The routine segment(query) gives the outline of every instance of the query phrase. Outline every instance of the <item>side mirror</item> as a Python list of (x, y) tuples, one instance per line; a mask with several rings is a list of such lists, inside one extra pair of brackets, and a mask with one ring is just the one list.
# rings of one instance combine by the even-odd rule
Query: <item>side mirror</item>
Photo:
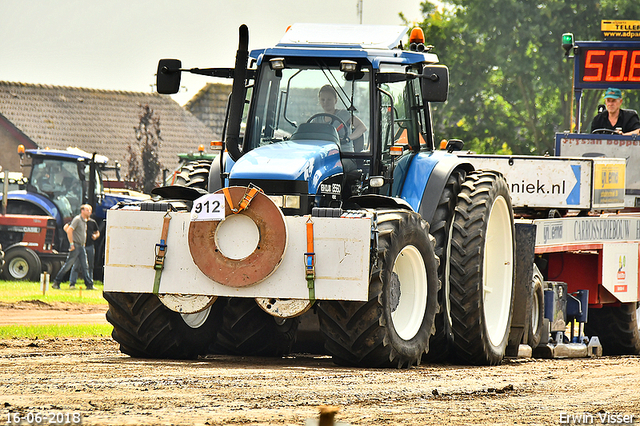
[(451, 153), (455, 151), (460, 151), (463, 149), (464, 143), (462, 140), (456, 139), (450, 139), (447, 143), (446, 148), (447, 152)]
[(449, 75), (448, 68), (443, 65), (430, 65), (424, 67), (422, 75), (420, 77), (423, 100), (425, 102), (446, 102), (448, 95)]
[(180, 87), (181, 73), (181, 61), (176, 59), (161, 59), (158, 64), (156, 79), (156, 84), (158, 93), (163, 94), (173, 94), (178, 93)]

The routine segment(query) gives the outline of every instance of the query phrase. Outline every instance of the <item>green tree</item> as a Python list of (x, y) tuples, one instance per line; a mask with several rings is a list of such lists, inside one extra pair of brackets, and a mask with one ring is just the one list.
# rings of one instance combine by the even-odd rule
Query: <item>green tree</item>
[[(637, 19), (640, 15), (640, 3), (636, 0), (586, 0), (565, 2), (561, 0), (445, 0), (439, 9), (428, 2), (422, 2), (424, 20), (420, 25), (425, 32), (427, 43), (435, 46), (433, 51), (450, 70), (450, 85), (449, 102), (433, 106), (437, 137), (464, 139), (467, 148), (480, 152), (493, 153), (512, 151), (519, 154), (541, 154), (553, 151), (554, 133), (571, 130), (572, 80), (573, 62), (565, 60), (561, 46), (561, 35), (565, 32), (573, 32), (577, 40), (601, 40), (600, 21), (604, 19)], [(586, 94), (583, 106), (583, 124), (588, 126), (602, 95), (602, 91)], [(627, 96), (626, 106), (632, 104), (634, 96)]]

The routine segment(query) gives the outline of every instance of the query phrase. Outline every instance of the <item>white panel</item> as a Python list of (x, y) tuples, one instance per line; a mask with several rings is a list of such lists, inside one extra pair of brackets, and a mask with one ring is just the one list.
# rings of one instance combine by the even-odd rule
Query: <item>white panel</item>
[(625, 303), (638, 301), (638, 260), (639, 254), (638, 247), (638, 243), (608, 243), (603, 245), (603, 254), (602, 277), (603, 286), (619, 300)]
[(555, 208), (575, 208), (586, 209), (590, 208), (591, 195), (592, 159), (573, 159), (554, 157), (532, 157), (469, 155), (460, 156), (468, 160), (478, 169), (496, 170), (504, 175), (508, 183), (514, 207)]
[[(283, 261), (276, 271), (264, 281), (250, 287), (234, 288), (224, 286), (211, 280), (202, 273), (192, 260), (188, 246), (189, 213), (172, 213), (167, 242), (168, 248), (159, 293), (202, 294), (224, 296), (267, 297), (308, 299), (308, 289), (304, 274), (304, 254), (306, 250), (306, 217), (286, 217), (289, 240)], [(316, 299), (368, 300), (368, 290), (371, 219), (313, 218), (316, 259)], [(107, 241), (107, 250), (105, 262), (105, 291), (152, 292), (155, 273), (153, 267), (156, 245), (160, 239), (164, 212), (148, 212), (113, 210), (108, 212)]]

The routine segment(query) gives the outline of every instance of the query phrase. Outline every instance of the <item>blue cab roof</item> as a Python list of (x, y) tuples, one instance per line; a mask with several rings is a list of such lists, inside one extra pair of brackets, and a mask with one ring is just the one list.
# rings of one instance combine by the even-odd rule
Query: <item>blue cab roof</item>
[(401, 26), (355, 25), (323, 24), (294, 24), (287, 31), (279, 43), (273, 48), (258, 49), (251, 51), (250, 56), (260, 64), (264, 57), (288, 57), (364, 59), (371, 63), (374, 69), (379, 69), (381, 63), (388, 63), (409, 65), (416, 63), (438, 63), (438, 57), (434, 53), (405, 51), (397, 48), (409, 28)]
[[(66, 150), (46, 149), (37, 148), (39, 149), (29, 149), (25, 150), (25, 153), (33, 157), (43, 157), (56, 158), (73, 161), (84, 160), (90, 160), (93, 155), (89, 153), (76, 148), (70, 148)], [(100, 155), (96, 155), (96, 163), (106, 164), (108, 161), (107, 157)]]

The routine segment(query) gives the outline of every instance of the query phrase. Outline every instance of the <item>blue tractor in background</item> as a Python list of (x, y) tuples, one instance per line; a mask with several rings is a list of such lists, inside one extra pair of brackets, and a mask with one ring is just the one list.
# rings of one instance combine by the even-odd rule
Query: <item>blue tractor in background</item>
[[(161, 200), (141, 203), (136, 211), (110, 211), (108, 234), (126, 236), (140, 243), (133, 250), (114, 239), (108, 249), (112, 260), (105, 265), (105, 296), (110, 306), (107, 317), (114, 327), (113, 335), (124, 353), (140, 357), (188, 358), (209, 352), (250, 355), (281, 355), (290, 351), (301, 334), (300, 318), (313, 317), (325, 350), (339, 365), (408, 367), (424, 360), (454, 359), (464, 363), (493, 365), (502, 361), (509, 339), (516, 287), (516, 238), (510, 197), (505, 179), (495, 171), (479, 171), (453, 153), (463, 143), (451, 140), (447, 150), (436, 149), (430, 104), (447, 100), (449, 72), (425, 43), (420, 31), (413, 31), (404, 49), (405, 27), (295, 24), (275, 47), (248, 52), (248, 29), (242, 25), (235, 68), (183, 69), (180, 60), (160, 60), (157, 85), (159, 93), (177, 93), (182, 72), (234, 79), (227, 120), (224, 153), (212, 162), (206, 189), (170, 186), (156, 189)], [(167, 247), (167, 263), (155, 259), (155, 281), (149, 269), (154, 260), (140, 253), (141, 247), (153, 245), (162, 233), (160, 251)], [(223, 217), (201, 220), (207, 214), (222, 206)], [(140, 314), (142, 308), (156, 313), (153, 317)], [(524, 275), (530, 281), (532, 259)], [(138, 221), (146, 230), (134, 230)]]
[[(96, 278), (102, 278), (104, 251), (104, 234), (106, 211), (119, 202), (129, 202), (142, 199), (136, 196), (105, 193), (103, 182), (105, 170), (114, 169), (119, 174), (116, 166), (108, 165), (107, 157), (88, 153), (76, 148), (69, 148), (68, 150), (30, 149), (25, 151), (27, 158), (31, 159), (29, 176), (19, 189), (8, 192), (7, 196), (6, 213), (10, 215), (22, 215), (31, 219), (29, 226), (15, 227), (1, 227), (0, 242), (7, 253), (7, 258), (15, 263), (15, 268), (5, 268), (4, 279), (38, 279), (41, 269), (55, 276), (65, 259), (69, 248), (69, 242), (63, 227), (79, 214), (81, 204), (90, 204), (93, 208), (93, 217), (100, 225), (101, 237), (96, 242)], [(24, 243), (26, 232), (47, 233), (47, 237), (42, 240), (43, 244)], [(46, 217), (39, 229), (33, 218)], [(0, 226), (4, 219), (0, 218)]]

